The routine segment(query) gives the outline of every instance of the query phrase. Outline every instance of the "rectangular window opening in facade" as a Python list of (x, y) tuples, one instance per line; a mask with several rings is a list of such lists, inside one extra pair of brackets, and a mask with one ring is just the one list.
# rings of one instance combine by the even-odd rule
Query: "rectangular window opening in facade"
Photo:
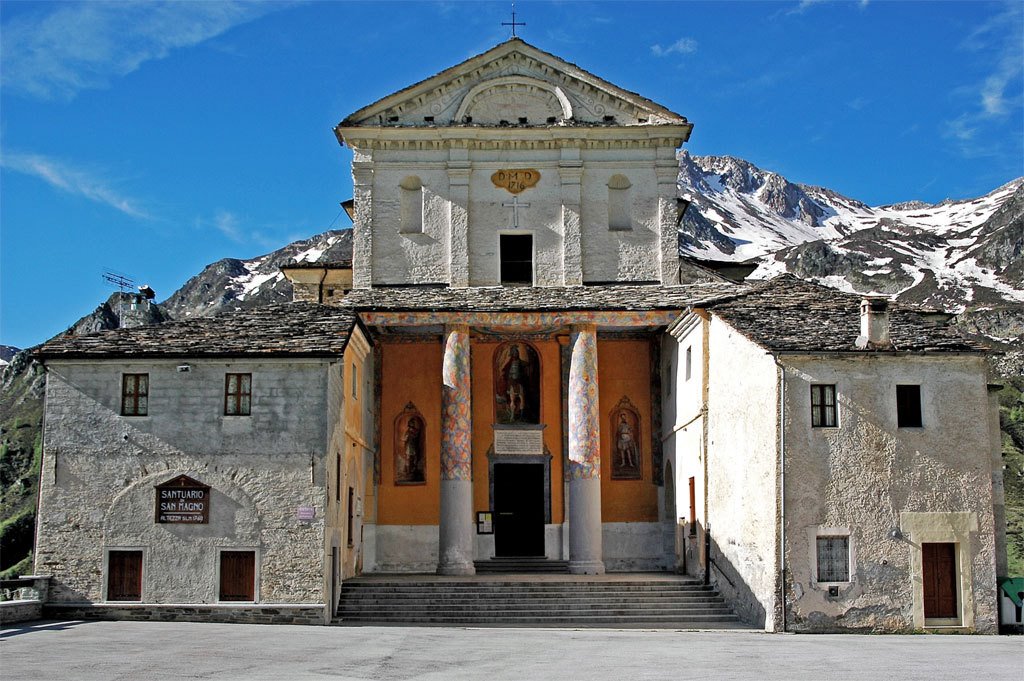
[(897, 422), (898, 428), (914, 428), (923, 426), (921, 407), (921, 400), (920, 385), (896, 385)]
[(696, 513), (697, 513), (696, 504), (696, 494), (695, 477), (690, 477), (688, 481), (689, 493), (689, 534), (692, 536), (696, 536), (697, 532)]
[(810, 386), (811, 394), (811, 421), (812, 427), (837, 427), (836, 386), (833, 384), (816, 384)]
[(358, 400), (358, 388), (359, 384), (358, 377), (358, 370), (356, 364), (352, 362), (351, 367), (351, 398)]
[(122, 384), (121, 414), (125, 416), (148, 416), (148, 374), (124, 374)]
[(107, 601), (141, 601), (142, 595), (142, 580), (143, 552), (139, 550), (110, 550), (108, 554)]
[(817, 547), (817, 582), (849, 582), (849, 536), (819, 536), (816, 541)]
[(220, 578), (219, 601), (230, 601), (253, 602), (255, 598), (255, 551), (246, 551), (226, 550), (220, 552)]
[(503, 234), (499, 236), (500, 266), (500, 279), (502, 285), (533, 285), (533, 237), (529, 234)]
[(688, 381), (690, 380), (692, 373), (692, 346), (686, 348), (685, 359), (685, 380)]
[(245, 416), (251, 415), (251, 395), (252, 375), (248, 373), (227, 373), (225, 380), (224, 415)]
[(355, 500), (355, 492), (354, 488), (350, 487), (348, 488), (347, 507), (347, 528), (346, 526), (347, 546), (350, 548), (354, 546), (354, 522)]

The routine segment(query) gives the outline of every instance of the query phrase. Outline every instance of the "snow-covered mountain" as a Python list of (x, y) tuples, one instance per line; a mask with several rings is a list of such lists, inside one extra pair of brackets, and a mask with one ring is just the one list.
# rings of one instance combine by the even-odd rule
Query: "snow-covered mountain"
[(849, 291), (895, 295), (900, 299), (958, 311), (973, 307), (1023, 303), (1024, 295), (1024, 178), (1017, 179), (978, 199), (930, 204), (914, 201), (874, 208), (825, 188), (792, 183), (777, 174), (732, 157), (692, 156), (684, 152), (680, 157), (680, 195), (691, 202), (681, 226), (681, 253), (698, 258), (731, 261), (749, 261), (759, 265), (750, 278), (768, 278), (784, 272)]

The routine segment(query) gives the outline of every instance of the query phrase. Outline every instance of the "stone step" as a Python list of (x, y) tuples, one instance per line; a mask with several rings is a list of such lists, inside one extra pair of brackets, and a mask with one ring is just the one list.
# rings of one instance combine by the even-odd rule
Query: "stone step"
[(709, 591), (713, 588), (702, 584), (675, 584), (665, 585), (655, 584), (645, 585), (614, 583), (540, 583), (518, 582), (483, 582), (472, 582), (347, 582), (343, 583), (343, 590), (348, 591), (370, 590), (377, 591), (421, 591), (438, 592), (465, 591), (486, 592), (499, 590), (509, 592), (566, 592), (570, 591), (585, 592), (682, 592)]
[(422, 606), (437, 607), (484, 607), (491, 608), (509, 605), (528, 605), (532, 607), (609, 606), (642, 607), (652, 608), (665, 607), (693, 607), (707, 605), (712, 606), (723, 605), (725, 601), (721, 597), (710, 596), (705, 598), (691, 599), (647, 599), (643, 600), (627, 599), (515, 599), (511, 598), (491, 599), (479, 599), (452, 597), (446, 597), (431, 599), (395, 599), (375, 597), (368, 597), (360, 599), (343, 599), (344, 606), (363, 607), (381, 606), (410, 608)]
[(559, 617), (565, 619), (571, 619), (593, 617), (622, 617), (673, 618), (683, 616), (732, 616), (730, 609), (724, 605), (714, 607), (680, 608), (660, 608), (656, 609), (636, 608), (559, 608), (541, 609), (528, 607), (518, 608), (481, 608), (477, 609), (449, 608), (423, 608), (398, 610), (390, 608), (343, 609), (337, 616), (344, 618), (357, 618), (371, 620), (390, 617), (423, 618), (445, 617), (450, 618), (465, 618), (469, 619), (483, 617), (511, 618), (522, 617)]
[(543, 626), (622, 626), (671, 627), (681, 626), (698, 627), (712, 627), (719, 624), (739, 624), (739, 619), (732, 613), (717, 615), (680, 615), (658, 616), (649, 614), (604, 616), (576, 616), (567, 618), (562, 616), (524, 616), (520, 617), (508, 616), (437, 616), (411, 617), (398, 615), (388, 616), (336, 618), (333, 624), (375, 624), (429, 624), (454, 626), (481, 625), (520, 626), (524, 625)]
[(568, 574), (568, 560), (554, 560), (541, 557), (537, 558), (531, 557), (517, 557), (515, 558), (494, 558), (486, 560), (473, 561), (477, 574), (492, 574), (496, 573), (509, 574), (539, 574), (543, 573), (558, 574)]

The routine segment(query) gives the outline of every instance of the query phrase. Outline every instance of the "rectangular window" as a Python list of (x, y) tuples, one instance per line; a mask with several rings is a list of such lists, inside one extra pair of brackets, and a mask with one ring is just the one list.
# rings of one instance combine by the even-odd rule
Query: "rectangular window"
[(358, 399), (358, 373), (357, 366), (353, 363), (351, 366), (351, 395), (353, 399)]
[(347, 509), (347, 543), (348, 547), (352, 547), (354, 544), (354, 510), (355, 506), (354, 499), (354, 488), (350, 487), (348, 488)]
[(123, 374), (122, 391), (121, 414), (127, 416), (146, 416), (148, 412), (148, 374)]
[(220, 556), (220, 578), (219, 601), (234, 601), (251, 602), (255, 600), (255, 551), (221, 551)]
[(499, 236), (500, 264), (500, 280), (503, 285), (533, 285), (533, 239), (531, 234), (503, 234)]
[(108, 552), (108, 568), (107, 601), (141, 601), (143, 552), (138, 550), (131, 551), (113, 550)]
[(696, 517), (696, 502), (695, 481), (695, 477), (690, 477), (689, 480), (689, 533), (694, 536), (697, 534)]
[(252, 375), (248, 373), (227, 373), (225, 382), (224, 415), (251, 415), (251, 389)]
[(336, 477), (335, 481), (336, 485), (335, 496), (335, 500), (340, 502), (341, 498), (341, 490), (340, 492), (342, 473), (342, 459), (340, 454), (337, 455), (336, 470)]
[(692, 373), (692, 347), (687, 347), (685, 355), (685, 380), (690, 380)]
[(896, 385), (897, 419), (899, 428), (907, 428), (922, 427), (920, 385)]
[(831, 384), (810, 385), (811, 395), (811, 427), (835, 427), (837, 423), (836, 392), (836, 386)]
[(826, 536), (817, 538), (817, 582), (849, 582), (849, 536)]

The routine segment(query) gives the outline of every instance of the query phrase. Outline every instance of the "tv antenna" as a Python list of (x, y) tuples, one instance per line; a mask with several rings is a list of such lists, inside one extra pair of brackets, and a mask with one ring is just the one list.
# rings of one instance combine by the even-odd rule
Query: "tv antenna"
[(102, 273), (102, 278), (109, 284), (119, 289), (117, 314), (118, 322), (118, 328), (122, 327), (123, 312), (124, 294), (128, 291), (136, 288), (134, 280), (127, 275), (111, 270), (107, 270)]

